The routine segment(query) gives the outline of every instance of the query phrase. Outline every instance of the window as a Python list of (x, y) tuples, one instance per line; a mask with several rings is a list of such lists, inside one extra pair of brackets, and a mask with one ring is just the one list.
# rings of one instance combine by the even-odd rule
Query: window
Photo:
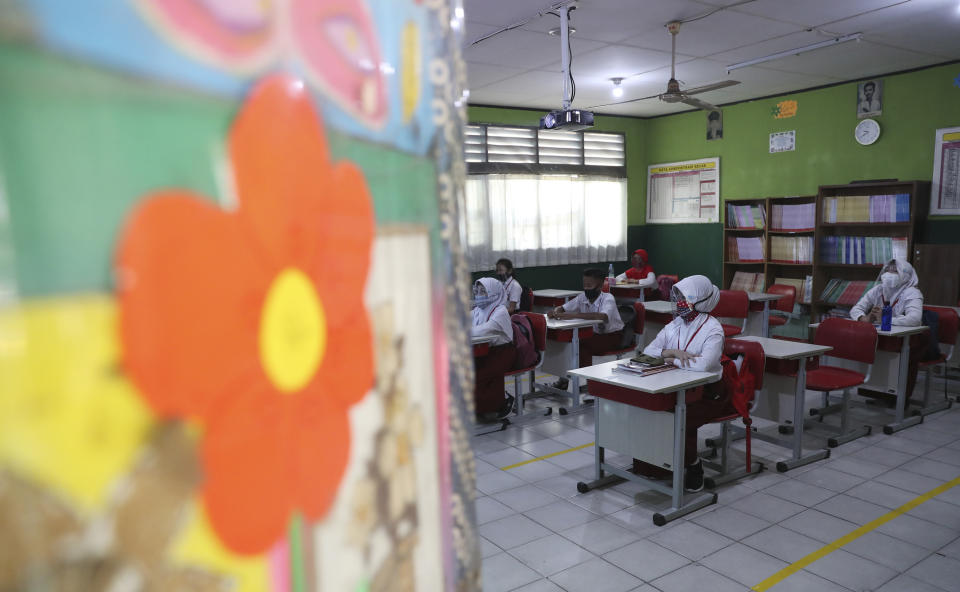
[(492, 270), (498, 258), (507, 257), (518, 267), (592, 263), (626, 258), (626, 210), (627, 192), (623, 135), (610, 133), (543, 131), (532, 128), (491, 126), (467, 126), (465, 149), (468, 171), (462, 229), (468, 261), (472, 271)]

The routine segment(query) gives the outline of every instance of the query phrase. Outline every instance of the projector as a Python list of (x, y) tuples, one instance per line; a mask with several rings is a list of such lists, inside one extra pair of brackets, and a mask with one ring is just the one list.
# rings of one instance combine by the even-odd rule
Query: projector
[(594, 116), (593, 112), (576, 109), (570, 109), (568, 110), (556, 110), (548, 113), (541, 117), (539, 126), (541, 130), (553, 130), (576, 131), (592, 127), (594, 123)]

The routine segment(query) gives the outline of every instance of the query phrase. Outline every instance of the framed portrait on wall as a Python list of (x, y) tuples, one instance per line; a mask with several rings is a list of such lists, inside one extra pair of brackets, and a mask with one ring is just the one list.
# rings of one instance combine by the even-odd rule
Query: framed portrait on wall
[(722, 111), (718, 109), (714, 110), (708, 111), (706, 117), (707, 122), (706, 131), (706, 138), (708, 141), (722, 139), (723, 137), (723, 128)]
[(857, 99), (857, 117), (862, 118), (878, 116), (882, 113), (882, 97), (883, 81), (878, 79), (864, 81), (858, 84)]

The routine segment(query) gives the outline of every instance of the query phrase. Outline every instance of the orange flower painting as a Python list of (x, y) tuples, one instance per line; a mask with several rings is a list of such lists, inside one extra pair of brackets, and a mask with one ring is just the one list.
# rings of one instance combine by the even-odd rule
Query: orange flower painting
[(260, 554), (282, 537), (293, 512), (318, 521), (328, 512), (346, 468), (350, 445), (349, 409), (366, 395), (374, 381), (371, 327), (363, 299), (374, 231), (373, 207), (364, 175), (353, 163), (331, 161), (324, 128), (301, 81), (275, 75), (258, 84), (236, 119), (229, 134), (229, 153), (237, 204), (229, 209), (184, 189), (161, 190), (145, 197), (132, 212), (119, 240), (115, 264), (124, 368), (158, 417), (194, 419), (202, 428), (203, 502), (212, 526), (225, 545), (237, 553)]

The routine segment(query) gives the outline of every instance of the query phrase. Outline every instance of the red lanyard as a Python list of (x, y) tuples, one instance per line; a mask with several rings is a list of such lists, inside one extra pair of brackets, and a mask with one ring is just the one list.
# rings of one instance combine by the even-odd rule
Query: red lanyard
[[(705, 324), (709, 318), (705, 319), (693, 334), (688, 340), (682, 351), (686, 352), (690, 344)], [(678, 350), (680, 346), (680, 335), (678, 329)]]
[(886, 299), (882, 298), (884, 305), (888, 305), (892, 308), (899, 302), (899, 298), (896, 299), (892, 304), (887, 302)]

